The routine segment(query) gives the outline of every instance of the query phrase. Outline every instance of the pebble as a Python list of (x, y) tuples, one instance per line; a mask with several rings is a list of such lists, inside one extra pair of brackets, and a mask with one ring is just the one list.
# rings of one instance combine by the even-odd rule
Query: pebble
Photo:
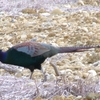
[(63, 14), (63, 10), (62, 12), (61, 9), (57, 8), (55, 9), (50, 13), (54, 15), (59, 15)]
[(96, 76), (97, 74), (95, 70), (89, 70), (88, 73), (93, 76)]
[[(94, 5), (98, 5), (96, 1), (92, 0), (91, 3), (89, 0), (85, 1), (79, 0), (78, 4), (71, 6), (73, 5), (67, 5), (66, 7), (68, 11), (66, 12), (59, 8), (56, 8), (50, 12), (43, 10), (45, 9), (41, 9), (38, 11), (32, 8), (27, 8), (22, 10), (22, 14), (18, 16), (15, 16), (14, 21), (15, 22), (10, 21), (13, 19), (6, 13), (1, 11), (0, 18), (0, 48), (4, 50), (6, 50), (10, 47), (20, 42), (23, 42), (29, 40), (34, 39), (38, 42), (50, 43), (55, 46), (73, 46), (99, 44), (100, 42), (100, 12), (94, 11), (82, 11), (81, 7), (85, 5), (85, 4)], [(97, 50), (93, 49), (93, 51), (73, 53), (63, 54), (56, 55), (55, 57), (49, 58), (53, 60), (54, 60), (59, 70), (64, 76), (65, 80), (68, 80), (68, 84), (73, 83), (71, 82), (76, 81), (81, 78), (87, 81), (88, 76), (90, 76), (94, 79), (95, 76), (100, 76), (100, 67), (99, 63), (100, 57), (100, 52), (99, 47)], [(48, 64), (47, 65), (44, 61), (43, 66), (46, 65), (47, 68), (46, 68), (47, 82), (56, 80), (56, 78), (55, 74), (52, 74), (54, 70), (50, 65), (48, 60)], [(16, 72), (15, 76), (17, 77), (26, 76), (30, 76), (30, 71), (25, 69), (20, 72)], [(58, 100), (56, 99), (63, 100), (74, 100), (75, 96), (71, 95), (73, 96), (65, 96), (69, 99), (67, 99), (62, 96), (55, 96), (54, 100)], [(43, 78), (43, 76), (40, 71), (35, 71), (33, 76), (37, 79)], [(79, 11), (73, 12), (70, 11), (70, 8), (74, 8), (78, 10)], [(2, 76), (4, 72), (5, 73), (7, 73), (3, 70), (0, 70)], [(81, 96), (79, 95), (76, 100), (82, 99), (81, 98)], [(38, 97), (36, 100), (43, 99)], [(77, 6), (80, 8), (79, 10), (75, 7)], [(92, 98), (88, 96), (89, 100), (90, 99)], [(64, 85), (63, 81), (61, 84)], [(90, 68), (90, 64), (92, 64), (91, 66)], [(93, 99), (95, 99), (94, 96)]]

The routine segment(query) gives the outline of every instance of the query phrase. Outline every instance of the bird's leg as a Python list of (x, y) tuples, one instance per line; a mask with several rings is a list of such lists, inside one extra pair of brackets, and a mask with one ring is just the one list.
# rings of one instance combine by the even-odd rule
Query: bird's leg
[(41, 71), (43, 74), (43, 79), (44, 77), (43, 82), (46, 81), (47, 81), (47, 77), (42, 67), (41, 66)]
[[(33, 76), (34, 81), (37, 91), (38, 94), (39, 92), (39, 90), (37, 86), (36, 81)], [(34, 70), (31, 70), (30, 80), (31, 78), (32, 80), (32, 77)]]
[(55, 64), (54, 65), (51, 61), (50, 63), (53, 67), (57, 76), (60, 76), (58, 69)]
[(32, 79), (33, 71), (31, 71), (30, 79)]

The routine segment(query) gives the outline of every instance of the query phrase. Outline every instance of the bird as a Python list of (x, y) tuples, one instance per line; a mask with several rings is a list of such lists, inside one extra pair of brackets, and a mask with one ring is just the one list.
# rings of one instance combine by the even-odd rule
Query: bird
[(68, 46), (62, 47), (56, 47), (50, 44), (35, 42), (37, 41), (27, 41), (22, 43), (16, 44), (17, 45), (11, 47), (6, 51), (0, 50), (0, 61), (5, 64), (9, 64), (14, 65), (21, 66), (25, 68), (28, 68), (31, 72), (30, 78), (32, 78), (32, 75), (35, 69), (41, 70), (41, 65), (45, 60), (47, 57), (51, 57), (59, 53), (65, 53), (80, 52), (86, 51), (90, 49), (91, 48), (100, 48), (100, 45), (97, 45), (93, 46), (95, 45), (85, 46), (72, 46), (66, 47)]

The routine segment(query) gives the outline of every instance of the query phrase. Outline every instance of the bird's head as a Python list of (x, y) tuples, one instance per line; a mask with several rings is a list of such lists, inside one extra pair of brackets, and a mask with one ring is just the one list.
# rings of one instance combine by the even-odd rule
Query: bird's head
[(2, 57), (2, 50), (0, 50), (0, 61)]
[(2, 62), (4, 58), (4, 53), (1, 49), (0, 51), (0, 61)]
[(0, 57), (2, 53), (2, 50), (0, 50)]

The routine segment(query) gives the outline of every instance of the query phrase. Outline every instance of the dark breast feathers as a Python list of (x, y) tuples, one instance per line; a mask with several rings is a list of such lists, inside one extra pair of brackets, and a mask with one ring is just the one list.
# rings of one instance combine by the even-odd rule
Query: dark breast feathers
[(41, 63), (43, 63), (46, 58), (43, 54), (44, 54), (49, 51), (49, 48), (45, 48), (47, 47), (41, 45), (41, 44), (34, 42), (27, 42), (25, 43), (19, 44), (15, 46), (14, 46), (7, 51), (7, 57), (5, 61), (3, 62), (6, 63), (15, 65), (22, 66), (28, 68), (32, 71), (35, 69), (41, 69)]
[[(34, 69), (41, 69), (41, 65), (47, 57), (50, 57), (57, 54), (58, 53), (65, 53), (80, 52), (86, 51), (91, 48), (100, 48), (100, 45), (94, 46), (87, 46), (73, 47), (75, 46), (69, 47), (55, 47), (51, 45), (42, 43), (32, 42), (25, 42), (14, 46), (7, 51), (3, 53), (1, 50), (1, 54), (3, 56), (0, 58), (6, 58), (3, 60), (1, 59), (3, 63), (5, 63), (15, 65), (22, 66), (31, 70), (31, 73), (33, 73)], [(5, 55), (6, 53), (6, 57)], [(32, 74), (31, 75), (32, 77)]]

